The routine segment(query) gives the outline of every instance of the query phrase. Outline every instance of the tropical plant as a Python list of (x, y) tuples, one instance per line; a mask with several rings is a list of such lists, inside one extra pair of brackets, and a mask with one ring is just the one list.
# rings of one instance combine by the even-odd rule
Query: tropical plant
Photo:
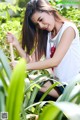
[[(51, 101), (43, 101), (45, 97), (55, 86), (59, 84), (59, 83), (55, 81), (55, 82), (43, 95), (39, 102), (35, 103), (34, 104), (34, 100), (40, 87), (43, 82), (42, 81), (50, 79), (50, 77), (49, 73), (45, 70), (46, 71), (41, 71), (41, 73), (37, 71), (30, 72), (25, 72), (26, 66), (26, 64), (24, 60), (23, 59), (21, 60), (20, 61), (13, 71), (11, 69), (8, 63), (8, 61), (2, 50), (0, 50), (0, 89), (0, 112), (8, 111), (9, 120), (20, 120), (36, 119), (37, 116), (37, 119), (42, 120), (64, 120), (70, 119), (71, 120), (79, 120), (80, 116), (80, 108), (79, 103), (80, 105), (80, 75), (75, 78), (73, 82), (72, 82), (65, 88), (64, 92), (55, 102)], [(34, 75), (37, 77), (33, 80), (28, 80), (31, 79), (30, 76)], [(51, 78), (51, 80), (52, 80), (54, 81), (55, 80)]]
[(74, 79), (75, 80), (71, 82), (65, 89), (63, 94), (58, 98), (56, 102), (52, 102), (47, 105), (45, 106), (47, 107), (44, 107), (39, 119), (40, 120), (49, 120), (47, 119), (52, 120), (69, 120), (67, 119), (72, 120), (79, 120), (80, 116), (80, 105), (79, 107), (80, 101), (80, 75), (79, 75)]
[[(21, 60), (20, 62), (12, 72), (12, 70), (9, 64), (8, 64), (9, 62), (4, 54), (2, 50), (0, 50), (0, 96), (1, 94), (0, 99), (0, 112), (6, 112), (6, 111), (8, 112), (9, 120), (17, 120), (15, 119), (19, 120), (21, 117), (21, 119), (25, 119), (27, 114), (30, 113), (35, 113), (36, 109), (33, 107), (30, 106), (36, 106), (32, 104), (34, 103), (34, 101), (38, 91), (39, 91), (40, 87), (40, 84), (44, 83), (42, 81), (46, 79), (47, 81), (48, 79), (49, 74), (45, 69), (45, 73), (44, 71), (41, 71), (41, 73), (38, 71), (30, 72), (30, 73), (26, 72), (27, 73), (28, 73), (28, 77), (26, 73), (26, 75), (25, 77), (25, 71), (26, 65), (24, 61), (25, 60)], [(31, 74), (35, 74), (36, 77), (33, 82), (30, 77), (33, 75)], [(49, 93), (47, 91), (47, 94), (45, 96)], [(20, 117), (19, 115), (20, 113)]]

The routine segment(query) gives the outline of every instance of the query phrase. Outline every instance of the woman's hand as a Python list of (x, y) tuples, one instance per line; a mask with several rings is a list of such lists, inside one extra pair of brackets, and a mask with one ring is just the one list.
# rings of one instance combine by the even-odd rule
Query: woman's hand
[(12, 33), (8, 32), (6, 38), (7, 36), (7, 41), (8, 43), (12, 43), (13, 46), (17, 47), (19, 44), (18, 40), (16, 38)]
[(10, 65), (12, 69), (14, 69), (18, 62), (19, 61), (14, 60), (14, 62), (10, 62)]
[[(28, 63), (32, 63), (34, 61), (32, 56), (36, 56), (35, 55), (31, 55), (25, 54), (27, 53), (23, 50), (18, 41), (14, 35), (12, 33), (8, 32), (7, 35), (7, 42), (12, 44), (17, 50), (19, 54), (23, 59), (24, 57), (27, 62)], [(14, 67), (16, 64), (16, 62), (12, 62), (11, 64), (13, 65), (10, 65)], [(11, 51), (11, 50), (10, 49), (10, 51)], [(12, 61), (13, 61), (13, 60), (12, 59)]]

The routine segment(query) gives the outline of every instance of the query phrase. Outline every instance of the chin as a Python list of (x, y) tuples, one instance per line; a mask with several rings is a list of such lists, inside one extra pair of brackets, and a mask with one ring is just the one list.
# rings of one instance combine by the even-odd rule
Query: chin
[(45, 29), (49, 32), (53, 31), (52, 30), (48, 28), (49, 29)]
[(48, 31), (51, 32), (53, 31), (53, 28), (49, 28)]

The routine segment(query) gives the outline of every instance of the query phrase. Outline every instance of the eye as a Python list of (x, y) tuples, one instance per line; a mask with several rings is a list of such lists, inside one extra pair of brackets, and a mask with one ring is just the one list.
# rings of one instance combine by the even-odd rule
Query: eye
[(39, 20), (40, 22), (44, 20), (42, 19), (41, 17)]
[(40, 19), (40, 21), (43, 21), (43, 19)]

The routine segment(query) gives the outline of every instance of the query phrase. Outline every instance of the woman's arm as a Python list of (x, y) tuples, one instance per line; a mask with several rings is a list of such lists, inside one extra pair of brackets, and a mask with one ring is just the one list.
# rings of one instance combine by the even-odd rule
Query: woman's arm
[(36, 62), (27, 64), (27, 68), (28, 70), (32, 70), (45, 69), (54, 67), (58, 65), (61, 61), (65, 55), (69, 48), (72, 42), (75, 37), (75, 32), (73, 28), (71, 27), (70, 27), (66, 29), (61, 38), (61, 39), (60, 43), (59, 43), (57, 48), (55, 52), (53, 57), (49, 59), (47, 59), (43, 61)]
[(19, 43), (17, 39), (16, 38), (12, 33), (8, 32), (7, 35), (7, 41), (8, 43), (12, 43), (12, 45), (16, 48), (18, 52), (21, 57), (26, 58), (24, 59), (28, 62), (31, 62), (32, 60), (31, 56), (30, 56), (27, 54), (26, 53), (22, 48)]
[[(29, 63), (37, 61), (35, 55), (35, 51), (37, 53), (37, 50), (36, 50), (30, 55), (26, 54), (26, 52), (24, 51), (16, 38), (12, 33), (8, 32), (7, 35), (7, 41), (8, 43), (12, 43), (12, 44), (17, 50), (19, 54), (22, 58), (26, 58), (24, 59)], [(36, 54), (36, 55), (37, 55), (38, 54)]]

